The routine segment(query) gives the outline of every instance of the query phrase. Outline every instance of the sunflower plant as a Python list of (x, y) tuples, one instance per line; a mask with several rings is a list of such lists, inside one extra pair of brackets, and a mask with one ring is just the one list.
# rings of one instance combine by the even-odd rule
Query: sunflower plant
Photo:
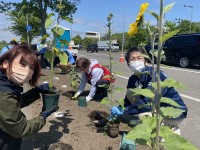
[(63, 20), (67, 21), (71, 23), (72, 23), (71, 19), (65, 16), (61, 16), (60, 11), (64, 8), (62, 2), (62, 0), (58, 0), (58, 2), (57, 7), (59, 11), (57, 15), (57, 16), (53, 13), (48, 14), (47, 19), (45, 23), (45, 28), (47, 29), (51, 28), (51, 30), (52, 34), (47, 34), (42, 37), (41, 40), (47, 39), (48, 38), (52, 40), (47, 42), (51, 45), (45, 53), (45, 56), (50, 63), (50, 70), (49, 81), (50, 91), (54, 90), (53, 89), (53, 85), (54, 69), (54, 60), (55, 56), (58, 56), (60, 60), (60, 63), (64, 65), (67, 65), (68, 60), (68, 56), (65, 52), (61, 51), (57, 48), (56, 47), (56, 42), (58, 39), (60, 43), (63, 44), (68, 44), (68, 41), (59, 38), (63, 35), (63, 34), (65, 31), (65, 29), (60, 26), (59, 27), (59, 23)]
[[(180, 150), (185, 149), (192, 150), (196, 150), (198, 149), (182, 137), (172, 132), (172, 131), (169, 127), (162, 125), (161, 127), (163, 117), (176, 118), (182, 114), (183, 110), (173, 108), (169, 107), (164, 108), (160, 107), (160, 103), (163, 102), (167, 103), (173, 106), (180, 106), (175, 102), (169, 98), (162, 97), (162, 89), (166, 87), (183, 88), (185, 87), (181, 83), (176, 81), (172, 79), (167, 79), (161, 83), (160, 78), (160, 73), (161, 59), (163, 56), (163, 52), (162, 47), (164, 42), (178, 32), (178, 30), (163, 35), (163, 18), (164, 14), (172, 8), (175, 3), (172, 3), (164, 7), (163, 4), (163, 0), (160, 0), (160, 13), (159, 15), (154, 12), (145, 10), (149, 7), (149, 3), (145, 3), (141, 4), (140, 10), (138, 15), (135, 21), (130, 26), (128, 33), (131, 36), (137, 33), (139, 25), (143, 23), (144, 17), (144, 13), (147, 12), (154, 16), (157, 20), (157, 27), (152, 31), (149, 26), (149, 22), (145, 24), (151, 41), (151, 49), (150, 53), (152, 54), (152, 58), (148, 57), (151, 61), (154, 68), (154, 57), (156, 60), (156, 69), (153, 70), (153, 82), (151, 83), (152, 89), (142, 89), (138, 88), (132, 89), (135, 95), (142, 95), (151, 99), (152, 112), (152, 116), (144, 117), (141, 120), (141, 124), (136, 126), (127, 134), (126, 138), (131, 140), (135, 140), (137, 144), (138, 143), (142, 145), (148, 145), (151, 149), (155, 150), (159, 150), (163, 147), (170, 150)], [(159, 40), (158, 45), (158, 49), (156, 50), (154, 49), (155, 37), (157, 36)], [(166, 142), (160, 142), (164, 140)], [(144, 56), (147, 57), (149, 56)]]

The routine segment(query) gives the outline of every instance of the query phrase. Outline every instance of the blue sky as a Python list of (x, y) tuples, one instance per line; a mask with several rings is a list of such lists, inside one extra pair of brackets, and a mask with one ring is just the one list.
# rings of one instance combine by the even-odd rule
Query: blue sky
[[(72, 25), (68, 23), (62, 22), (61, 25), (72, 30), (72, 36), (79, 34), (83, 37), (86, 31), (90, 31), (99, 32), (105, 34), (107, 29), (105, 26), (107, 22), (107, 17), (109, 13), (113, 13), (113, 20), (112, 28), (114, 33), (119, 32), (123, 32), (123, 22), (124, 24), (124, 31), (127, 32), (130, 24), (134, 21), (138, 13), (141, 4), (148, 1), (149, 5), (148, 10), (153, 11), (157, 13), (159, 12), (159, 0), (81, 0), (81, 2), (78, 6), (78, 10), (74, 15), (74, 24)], [(179, 19), (190, 20), (192, 9), (188, 7), (184, 7), (183, 5), (189, 6), (193, 6), (193, 13), (192, 18), (193, 22), (200, 22), (200, 0), (164, 0), (164, 5), (171, 4), (169, 3), (175, 2), (174, 8), (165, 15), (165, 19), (171, 21), (177, 21), (174, 19)], [(10, 39), (16, 38), (16, 36), (7, 31), (0, 31), (1, 36), (0, 37), (0, 41), (3, 40), (10, 41)], [(6, 16), (4, 14), (0, 14), (1, 19), (0, 24), (0, 29), (2, 29), (10, 24), (10, 22), (6, 20)], [(145, 16), (145, 21), (150, 21), (152, 25), (157, 21), (150, 15), (146, 13)], [(7, 2), (11, 0), (4, 0)]]

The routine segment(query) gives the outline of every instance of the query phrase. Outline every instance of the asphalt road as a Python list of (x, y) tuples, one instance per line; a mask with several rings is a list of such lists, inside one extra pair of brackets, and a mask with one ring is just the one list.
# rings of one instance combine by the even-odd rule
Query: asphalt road
[[(188, 108), (188, 116), (179, 126), (181, 130), (182, 136), (199, 148), (200, 148), (200, 95), (200, 69), (186, 69), (175, 67), (162, 67), (162, 69), (167, 75), (167, 76), (176, 80), (179, 81), (185, 85), (187, 89), (185, 90), (178, 90)], [(116, 93), (115, 97), (116, 99), (125, 97), (124, 96), (126, 91), (126, 87), (128, 80), (128, 78), (132, 75), (132, 71), (127, 67), (126, 62), (119, 62), (120, 57), (121, 53), (118, 52), (112, 53), (113, 61), (117, 62), (113, 66), (113, 71), (116, 72), (120, 72), (123, 74), (119, 76), (117, 76), (116, 85), (117, 86), (124, 88), (125, 90), (124, 92)], [(84, 57), (97, 59), (101, 64), (109, 64), (109, 59), (108, 54), (107, 52), (91, 53), (87, 53), (87, 52), (83, 50), (78, 52), (78, 57)]]

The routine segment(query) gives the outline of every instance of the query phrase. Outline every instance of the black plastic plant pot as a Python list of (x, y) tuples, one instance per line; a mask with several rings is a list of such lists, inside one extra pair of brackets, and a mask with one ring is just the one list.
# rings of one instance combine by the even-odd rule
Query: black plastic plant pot
[(44, 111), (49, 110), (54, 106), (58, 106), (59, 101), (60, 93), (55, 93), (57, 94), (42, 94), (43, 103), (43, 107), (42, 110)]
[(78, 106), (83, 107), (87, 107), (88, 105), (87, 104), (86, 97), (79, 97), (78, 102)]

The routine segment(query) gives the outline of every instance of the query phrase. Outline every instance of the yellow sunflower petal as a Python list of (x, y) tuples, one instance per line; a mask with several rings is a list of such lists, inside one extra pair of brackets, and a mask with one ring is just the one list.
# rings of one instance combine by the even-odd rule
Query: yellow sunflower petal
[(140, 10), (136, 19), (136, 21), (140, 20), (140, 19), (143, 15), (149, 5), (149, 3), (143, 3), (142, 5), (141, 3)]
[(138, 26), (137, 28), (138, 22), (135, 22), (131, 24), (129, 28), (128, 35), (132, 36), (133, 35), (137, 33), (138, 31)]

